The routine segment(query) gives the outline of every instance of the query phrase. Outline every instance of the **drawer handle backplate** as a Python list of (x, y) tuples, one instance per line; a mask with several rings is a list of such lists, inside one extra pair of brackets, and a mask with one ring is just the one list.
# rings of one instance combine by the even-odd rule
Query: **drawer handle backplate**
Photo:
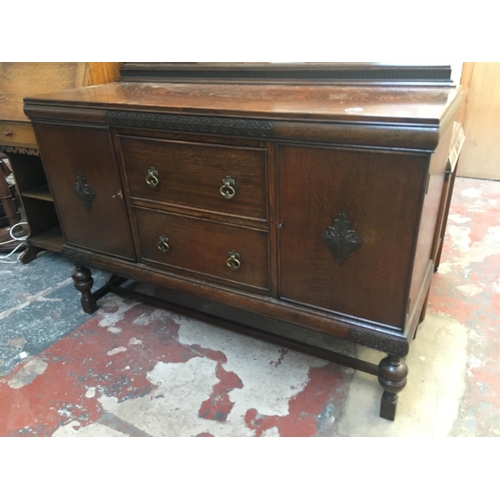
[(161, 235), (157, 244), (158, 249), (163, 252), (165, 253), (169, 251), (170, 247), (169, 244), (169, 240), (166, 236), (162, 235)]
[(148, 170), (148, 173), (146, 177), (146, 181), (149, 186), (153, 187), (153, 188), (157, 186), (159, 182), (159, 172), (153, 167)]
[(235, 271), (239, 269), (241, 265), (240, 254), (233, 250), (229, 252), (229, 257), (226, 261), (227, 266), (232, 270)]
[(223, 184), (220, 188), (220, 192), (222, 196), (226, 199), (231, 199), (235, 196), (236, 192), (234, 187), (235, 185), (235, 180), (228, 176), (222, 180)]

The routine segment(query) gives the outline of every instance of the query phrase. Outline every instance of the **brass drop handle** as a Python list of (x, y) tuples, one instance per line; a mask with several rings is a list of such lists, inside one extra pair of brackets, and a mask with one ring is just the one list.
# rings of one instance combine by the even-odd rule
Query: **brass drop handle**
[(161, 235), (157, 244), (157, 248), (164, 253), (168, 252), (170, 248), (169, 242), (169, 238), (163, 235)]
[(222, 196), (226, 199), (231, 199), (235, 196), (236, 192), (234, 187), (235, 185), (235, 180), (228, 176), (222, 180), (223, 184), (220, 188), (219, 190)]
[(149, 168), (148, 173), (146, 177), (146, 181), (149, 186), (153, 187), (153, 188), (157, 186), (159, 182), (159, 173), (154, 167), (150, 167), (152, 168)]
[(240, 254), (233, 250), (229, 252), (229, 257), (226, 261), (227, 266), (232, 270), (235, 271), (239, 269), (241, 265)]

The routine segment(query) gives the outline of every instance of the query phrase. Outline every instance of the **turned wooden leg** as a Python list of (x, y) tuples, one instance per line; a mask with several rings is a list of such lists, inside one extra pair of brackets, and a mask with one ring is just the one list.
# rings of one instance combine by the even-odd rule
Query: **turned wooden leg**
[(82, 294), (81, 301), (83, 311), (89, 314), (94, 313), (97, 309), (96, 299), (91, 292), (93, 284), (93, 280), (91, 276), (91, 271), (86, 267), (76, 264), (72, 276), (75, 288)]
[(382, 359), (379, 365), (379, 369), (378, 380), (384, 390), (381, 402), (380, 413), (381, 417), (389, 420), (394, 421), (395, 417), (398, 394), (405, 386), (407, 381), (408, 368), (404, 358), (389, 354), (386, 358)]

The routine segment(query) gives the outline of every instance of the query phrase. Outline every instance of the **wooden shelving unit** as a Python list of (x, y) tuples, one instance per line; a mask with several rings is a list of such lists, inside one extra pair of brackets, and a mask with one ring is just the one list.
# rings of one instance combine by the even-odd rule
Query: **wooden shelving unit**
[(64, 244), (64, 238), (60, 226), (56, 226), (51, 229), (29, 238), (30, 244), (36, 247), (56, 252), (60, 252), (63, 244)]
[(21, 262), (27, 263), (34, 259), (41, 250), (47, 250), (59, 253), (65, 241), (61, 230), (54, 203), (40, 158), (36, 155), (21, 154), (13, 152), (8, 155), (16, 178), (17, 187), (27, 220), (29, 224), (31, 235), (28, 239), (28, 246), (20, 258)]

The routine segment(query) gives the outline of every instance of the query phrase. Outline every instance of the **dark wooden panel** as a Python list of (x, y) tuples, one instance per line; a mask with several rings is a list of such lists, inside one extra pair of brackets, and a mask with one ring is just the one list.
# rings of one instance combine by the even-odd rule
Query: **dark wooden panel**
[[(408, 270), (412, 260), (419, 218), (419, 194), (425, 181), (427, 161), (424, 156), (284, 146), (279, 149), (280, 217), (283, 226), (280, 230), (280, 264), (281, 296), (298, 302), (397, 327), (403, 327), (409, 279)], [(341, 263), (322, 236), (343, 211), (362, 244)], [(349, 226), (339, 229), (345, 236)], [(346, 238), (340, 237), (341, 246)]]
[[(149, 200), (187, 207), (263, 220), (267, 219), (266, 190), (266, 149), (239, 148), (205, 144), (143, 139), (120, 135), (121, 146), (131, 197)], [(227, 200), (219, 193), (225, 177), (231, 177), (234, 181), (235, 196)], [(158, 172), (158, 185), (154, 188), (147, 184), (146, 177), (152, 167)]]
[[(108, 130), (100, 128), (91, 128), (41, 124), (36, 123), (34, 127), (38, 143), (43, 150), (42, 157), (51, 190), (54, 196), (63, 230), (67, 240), (82, 247), (130, 259), (135, 258), (131, 237), (131, 233), (122, 194), (122, 189), (114, 162)], [(86, 186), (88, 204), (77, 193), (76, 184), (79, 177)]]
[(221, 63), (196, 62), (194, 63), (125, 63), (120, 71), (120, 81), (191, 81), (195, 82), (212, 81), (243, 81), (260, 82), (278, 81), (284, 83), (308, 82), (321, 83), (330, 83), (338, 81), (360, 82), (364, 85), (380, 85), (384, 83), (402, 83), (415, 82), (431, 84), (451, 85), (451, 65), (402, 65), (378, 63), (327, 62), (315, 63), (247, 63), (243, 62)]
[[(189, 217), (136, 208), (135, 212), (143, 260), (164, 265), (175, 271), (190, 271), (198, 273), (207, 279), (223, 280), (227, 283), (238, 285), (245, 284), (265, 290), (269, 290), (268, 265), (268, 232), (215, 222), (204, 219)], [(234, 271), (226, 264), (230, 251), (236, 251), (240, 256), (241, 267)], [(164, 253), (157, 247), (161, 236), (168, 237), (169, 250)]]

